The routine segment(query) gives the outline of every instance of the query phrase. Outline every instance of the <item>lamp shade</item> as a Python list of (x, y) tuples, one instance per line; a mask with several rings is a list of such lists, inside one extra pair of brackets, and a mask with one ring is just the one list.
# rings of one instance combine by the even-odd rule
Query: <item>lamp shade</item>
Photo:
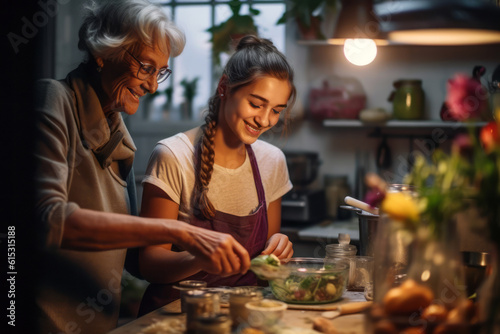
[(392, 42), (408, 44), (429, 45), (466, 45), (500, 43), (500, 7), (488, 2), (480, 0), (416, 0), (412, 1), (393, 1), (381, 3), (374, 7), (380, 21), (382, 29), (387, 32), (388, 39)]
[(344, 44), (345, 39), (371, 39), (380, 45), (387, 44), (384, 32), (382, 31), (377, 17), (374, 11), (373, 2), (372, 0), (341, 0), (341, 8), (337, 17), (336, 26), (332, 38), (328, 40), (329, 43), (334, 44)]

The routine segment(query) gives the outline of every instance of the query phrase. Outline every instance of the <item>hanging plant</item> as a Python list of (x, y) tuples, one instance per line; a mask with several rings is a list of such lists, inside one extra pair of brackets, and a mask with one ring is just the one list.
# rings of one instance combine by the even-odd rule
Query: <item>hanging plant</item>
[(258, 35), (258, 28), (255, 24), (253, 16), (260, 14), (260, 10), (254, 9), (250, 4), (249, 11), (249, 15), (240, 15), (240, 12), (242, 4), (240, 0), (233, 0), (228, 3), (233, 15), (220, 24), (206, 30), (212, 34), (210, 41), (212, 44), (212, 52), (214, 61), (218, 66), (221, 63), (220, 56), (223, 52), (229, 54), (233, 50), (232, 45), (241, 38), (246, 35)]

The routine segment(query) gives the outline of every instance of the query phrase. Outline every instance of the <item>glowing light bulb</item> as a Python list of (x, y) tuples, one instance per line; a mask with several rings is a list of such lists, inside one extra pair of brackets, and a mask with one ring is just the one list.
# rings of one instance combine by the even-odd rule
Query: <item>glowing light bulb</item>
[(377, 54), (377, 48), (376, 44), (373, 40), (369, 39), (346, 39), (344, 45), (344, 54), (348, 61), (355, 65), (360, 66), (364, 66), (371, 63), (375, 58)]

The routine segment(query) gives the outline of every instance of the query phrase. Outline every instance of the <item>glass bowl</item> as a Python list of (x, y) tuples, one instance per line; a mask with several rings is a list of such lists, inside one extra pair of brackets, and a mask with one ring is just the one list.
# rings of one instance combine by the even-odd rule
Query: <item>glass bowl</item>
[(269, 280), (269, 285), (274, 296), (278, 299), (287, 303), (302, 304), (321, 304), (334, 302), (341, 298), (346, 289), (346, 285), (348, 280), (349, 267), (344, 259), (331, 259), (299, 257), (281, 260), (280, 268), (288, 273), (286, 277)]

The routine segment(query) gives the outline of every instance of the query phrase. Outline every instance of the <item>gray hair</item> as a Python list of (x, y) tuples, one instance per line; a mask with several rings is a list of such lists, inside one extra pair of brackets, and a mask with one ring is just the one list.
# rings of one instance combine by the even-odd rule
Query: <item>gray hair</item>
[(111, 0), (98, 2), (91, 0), (84, 7), (84, 19), (79, 31), (79, 38), (78, 49), (87, 52), (89, 57), (100, 57), (112, 60), (121, 60), (125, 54), (123, 48), (134, 50), (138, 49), (145, 45), (152, 47), (158, 47), (169, 52), (171, 57), (177, 57), (184, 48), (186, 42), (184, 33), (172, 22), (161, 8), (145, 0)]

